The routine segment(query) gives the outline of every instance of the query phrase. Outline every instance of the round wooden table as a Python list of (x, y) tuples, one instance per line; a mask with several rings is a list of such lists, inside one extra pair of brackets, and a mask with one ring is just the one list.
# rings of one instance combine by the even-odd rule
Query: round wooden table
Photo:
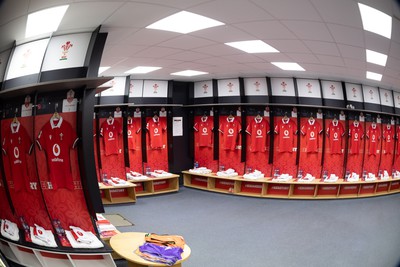
[[(165, 264), (157, 263), (148, 261), (143, 259), (135, 253), (137, 248), (145, 243), (145, 234), (148, 233), (140, 232), (127, 232), (123, 233), (120, 233), (110, 238), (110, 245), (115, 252), (123, 258), (128, 261), (128, 266), (131, 267), (157, 266), (168, 266)], [(182, 259), (176, 262), (173, 266), (180, 267), (182, 262), (186, 260), (191, 254), (191, 250), (189, 246), (185, 244), (184, 251), (181, 255)]]

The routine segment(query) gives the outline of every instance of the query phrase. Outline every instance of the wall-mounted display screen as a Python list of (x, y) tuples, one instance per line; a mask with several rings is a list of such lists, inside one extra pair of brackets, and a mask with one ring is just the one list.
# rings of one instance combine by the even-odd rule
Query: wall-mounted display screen
[(344, 100), (344, 96), (343, 91), (342, 84), (341, 82), (331, 81), (321, 81), (323, 98), (326, 99), (340, 100)]
[(296, 96), (294, 86), (294, 82), (292, 78), (271, 78), (271, 83), (272, 95), (275, 96), (287, 96), (294, 97)]
[(263, 78), (244, 78), (244, 85), (245, 95), (248, 96), (268, 96), (268, 87), (267, 82), (265, 77)]
[(58, 36), (51, 38), (43, 62), (42, 71), (47, 71), (52, 70), (69, 68), (80, 67), (84, 66), (85, 59), (91, 37), (91, 33), (82, 33), (78, 34), (74, 34)]
[(225, 79), (221, 80), (218, 80), (218, 96), (220, 97), (239, 96), (240, 96), (240, 90), (239, 79)]
[(194, 98), (198, 98), (213, 97), (213, 84), (211, 80), (207, 81), (195, 82), (194, 85)]
[(144, 81), (143, 92), (143, 97), (146, 98), (146, 97), (153, 98), (167, 98), (168, 94), (168, 81), (154, 80), (146, 80)]
[(345, 85), (347, 101), (362, 102), (360, 103), (364, 102), (363, 99), (363, 92), (362, 87), (360, 84), (346, 83), (345, 84)]
[(143, 93), (143, 85), (144, 81), (142, 80), (130, 80), (129, 97), (142, 97)]
[(125, 95), (125, 89), (126, 77), (115, 77), (115, 78), (104, 84), (101, 86), (112, 87), (102, 92), (101, 93), (101, 97), (106, 96), (121, 96)]
[(296, 79), (298, 91), (298, 95), (299, 97), (316, 98), (321, 98), (321, 90), (320, 85), (318, 80), (304, 79)]
[(5, 81), (7, 80), (33, 74), (39, 73), (41, 68), (42, 63), (45, 51), (49, 41), (49, 38), (39, 40), (27, 43), (17, 46), (16, 47), (12, 55), (8, 71), (7, 72)]

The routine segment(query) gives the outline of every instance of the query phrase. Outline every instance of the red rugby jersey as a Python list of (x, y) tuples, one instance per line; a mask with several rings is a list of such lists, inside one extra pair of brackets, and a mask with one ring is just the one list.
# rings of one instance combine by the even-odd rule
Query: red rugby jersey
[(311, 153), (318, 152), (318, 148), (319, 136), (322, 132), (323, 131), (321, 126), (315, 119), (311, 120), (309, 119), (306, 124), (302, 126), (301, 130), (301, 134), (305, 136), (306, 136), (306, 151), (307, 153)]
[(350, 140), (349, 138), (350, 146), (350, 154), (359, 154), (360, 147), (361, 141), (363, 138), (363, 129), (360, 123), (358, 122), (354, 122), (350, 125), (349, 130), (349, 134)]
[(153, 149), (158, 149), (165, 148), (165, 144), (163, 142), (163, 135), (165, 134), (166, 130), (167, 127), (165, 122), (159, 118), (152, 117), (147, 123), (146, 128), (149, 134), (150, 146)]
[(101, 125), (100, 130), (100, 134), (103, 138), (105, 153), (106, 157), (107, 156), (120, 153), (119, 152), (119, 137), (122, 133), (122, 129), (121, 125), (118, 121), (113, 118), (108, 118), (108, 119), (104, 121)]
[(212, 135), (213, 127), (213, 121), (206, 116), (202, 116), (199, 121), (195, 123), (193, 127), (195, 131), (196, 139), (200, 147), (211, 147), (212, 145), (212, 139), (213, 133)]
[(223, 149), (228, 150), (235, 150), (238, 145), (239, 134), (241, 130), (241, 126), (240, 119), (235, 119), (235, 117), (227, 117), (225, 122), (220, 123), (219, 131), (221, 132), (222, 138), (222, 145)]
[(333, 154), (342, 154), (342, 139), (345, 133), (344, 127), (340, 121), (332, 121), (328, 127), (326, 131), (327, 136), (329, 140), (330, 149), (330, 153)]
[(5, 129), (3, 136), (2, 148), (4, 153), (9, 159), (10, 175), (13, 182), (15, 191), (19, 191), (25, 189), (29, 190), (30, 189), (28, 172), (27, 167), (26, 158), (26, 154), (30, 153), (32, 146), (32, 142), (25, 128), (18, 122), (12, 122), (10, 127)]
[(282, 120), (277, 123), (274, 130), (275, 134), (279, 135), (278, 138), (278, 151), (281, 152), (293, 152), (294, 142), (294, 138), (297, 133), (297, 127), (296, 123), (289, 118), (285, 119), (286, 118), (282, 118)]
[(369, 147), (368, 154), (371, 155), (375, 155), (377, 154), (377, 150), (380, 150), (379, 146), (378, 148), (380, 137), (381, 139), (381, 132), (377, 124), (371, 124), (368, 130), (367, 131), (366, 135), (368, 139), (368, 149)]
[(46, 154), (48, 171), (50, 180), (54, 189), (61, 188), (74, 189), (73, 177), (72, 176), (70, 160), (70, 149), (75, 147), (75, 145), (78, 139), (75, 131), (70, 124), (61, 117), (58, 119), (52, 118), (42, 128), (38, 136), (36, 141), (39, 148), (41, 151), (43, 149)]
[(267, 148), (267, 136), (270, 132), (270, 128), (269, 123), (266, 119), (263, 119), (263, 117), (256, 117), (247, 125), (246, 129), (246, 133), (248, 133), (251, 137), (251, 139), (249, 147), (251, 152), (265, 152)]

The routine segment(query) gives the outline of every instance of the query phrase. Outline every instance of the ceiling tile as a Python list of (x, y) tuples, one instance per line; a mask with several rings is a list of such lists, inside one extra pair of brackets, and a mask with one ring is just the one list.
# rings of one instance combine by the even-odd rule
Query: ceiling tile
[(339, 66), (343, 67), (345, 66), (342, 58), (340, 57), (329, 56), (323, 55), (316, 55), (316, 56), (320, 61), (322, 63), (329, 66)]
[(234, 27), (240, 29), (245, 32), (253, 36), (258, 39), (265, 40), (263, 41), (269, 42), (269, 40), (281, 39), (288, 40), (293, 40), (297, 37), (289, 30), (288, 30), (286, 26), (282, 24), (278, 21), (272, 20), (261, 20), (263, 21), (258, 21), (238, 23), (234, 25)]
[(140, 30), (135, 32), (125, 38), (124, 41), (126, 44), (135, 45), (140, 45), (153, 46), (180, 36), (180, 34), (172, 32), (162, 31), (150, 29), (142, 29)]
[(347, 45), (342, 44), (338, 44), (338, 47), (341, 55), (345, 58), (355, 59), (362, 60), (360, 59), (366, 60), (366, 52), (365, 48), (358, 47)]
[(317, 9), (319, 14), (323, 21), (330, 23), (360, 28), (362, 28), (362, 23), (357, 2), (353, 1), (345, 0), (310, 0), (313, 5)]
[(300, 21), (289, 21), (286, 20), (281, 22), (288, 27), (293, 33), (301, 39), (306, 40), (313, 40), (330, 42), (334, 41), (328, 29), (325, 24), (320, 22)]
[(297, 1), (289, 0), (271, 0), (267, 1), (263, 0), (253, 0), (253, 2), (262, 7), (270, 13), (273, 17), (282, 19), (295, 20), (317, 21), (321, 19), (318, 13), (308, 0), (295, 0)]
[(159, 43), (160, 46), (166, 47), (170, 47), (182, 49), (195, 49), (201, 47), (209, 46), (214, 44), (216, 43), (212, 41), (207, 39), (197, 37), (189, 35), (190, 34), (186, 34), (184, 35), (180, 35), (176, 37), (163, 42)]
[(332, 24), (328, 24), (328, 27), (336, 43), (355, 46), (361, 47), (365, 47), (364, 38), (364, 31), (361, 29), (354, 28), (340, 25)]
[(366, 48), (374, 51), (382, 53), (387, 55), (389, 53), (390, 43), (391, 43), (390, 40), (384, 37), (369, 32), (365, 32), (365, 40)]
[(314, 55), (313, 54), (299, 53), (287, 53), (287, 56), (295, 62), (299, 63), (300, 65), (303, 63), (308, 63), (319, 64), (320, 62), (318, 58)]
[(304, 42), (299, 40), (290, 40), (285, 39), (281, 40), (269, 40), (268, 43), (269, 44), (278, 50), (283, 53), (289, 53), (287, 52), (294, 53), (309, 53), (311, 52)]
[(336, 43), (323, 42), (317, 41), (304, 41), (304, 42), (311, 51), (315, 54), (327, 55), (336, 56), (340, 56), (339, 50), (338, 49)]

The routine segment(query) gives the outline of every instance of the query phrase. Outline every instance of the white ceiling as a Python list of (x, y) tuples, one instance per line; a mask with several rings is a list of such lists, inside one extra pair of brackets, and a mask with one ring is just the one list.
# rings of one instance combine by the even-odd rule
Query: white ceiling
[[(92, 31), (101, 24), (101, 32), (109, 32), (100, 66), (112, 66), (109, 70), (101, 74), (107, 76), (127, 76), (124, 72), (138, 65), (163, 67), (161, 69), (145, 75), (131, 76), (138, 79), (159, 79), (187, 81), (243, 77), (288, 77), (317, 78), (360, 83), (400, 91), (400, 0), (361, 0), (359, 1), (393, 16), (392, 40), (363, 31), (357, 1), (353, 0), (148, 0), (144, 1), (70, 0), (0, 0), (0, 51), (9, 47), (15, 39), (19, 44), (25, 42), (24, 37), (26, 20), (28, 13), (63, 4), (71, 4), (55, 35), (75, 32)], [(158, 20), (181, 10), (185, 10), (212, 18), (225, 23), (226, 25), (184, 34), (147, 29), (145, 27)], [(278, 49), (281, 53), (263, 54), (248, 54), (223, 44), (228, 42), (260, 39)], [(365, 48), (389, 55), (386, 67), (366, 63)], [(292, 72), (282, 71), (270, 63), (272, 61), (295, 61), (305, 68), (306, 72)], [(209, 72), (209, 75), (184, 78), (169, 74), (187, 69)], [(365, 79), (366, 70), (384, 74), (381, 82)]]

